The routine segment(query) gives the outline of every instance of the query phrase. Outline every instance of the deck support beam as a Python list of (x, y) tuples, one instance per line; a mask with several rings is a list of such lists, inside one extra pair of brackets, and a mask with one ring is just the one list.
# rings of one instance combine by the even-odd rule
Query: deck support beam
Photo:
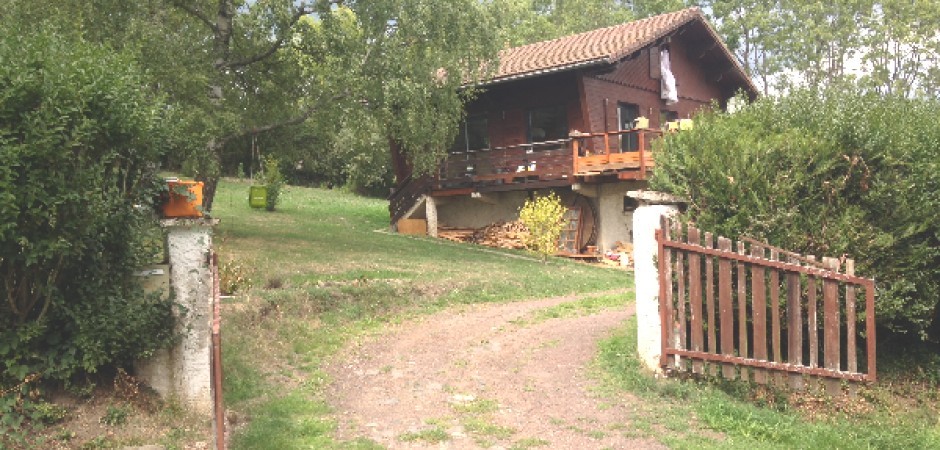
[(432, 196), (429, 195), (425, 197), (425, 211), (427, 227), (427, 235), (431, 237), (438, 237), (438, 216), (436, 199)]

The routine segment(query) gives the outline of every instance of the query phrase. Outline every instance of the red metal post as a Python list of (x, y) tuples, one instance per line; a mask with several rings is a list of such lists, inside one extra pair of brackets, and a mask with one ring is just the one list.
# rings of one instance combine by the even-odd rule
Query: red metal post
[(222, 362), (221, 345), (221, 334), (220, 330), (221, 320), (220, 306), (221, 298), (218, 262), (218, 255), (213, 252), (212, 258), (213, 292), (213, 310), (212, 341), (213, 353), (212, 370), (214, 386), (214, 392), (216, 432), (216, 446), (218, 450), (225, 450), (225, 420), (222, 385), (223, 383)]
[(670, 317), (672, 314), (672, 309), (670, 304), (669, 293), (671, 291), (672, 275), (669, 271), (669, 259), (672, 259), (666, 253), (665, 240), (669, 238), (669, 219), (665, 217), (660, 219), (660, 229), (656, 231), (656, 241), (659, 245), (659, 252), (657, 256), (657, 261), (659, 265), (659, 315), (660, 335), (662, 350), (659, 355), (659, 367), (666, 367), (667, 363), (666, 354), (666, 350), (669, 345), (669, 337)]

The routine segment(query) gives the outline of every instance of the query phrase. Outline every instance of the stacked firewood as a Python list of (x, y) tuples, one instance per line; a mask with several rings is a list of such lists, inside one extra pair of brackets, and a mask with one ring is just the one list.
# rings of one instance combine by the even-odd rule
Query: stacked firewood
[(465, 242), (474, 243), (491, 247), (513, 249), (525, 249), (525, 240), (528, 235), (528, 229), (519, 221), (505, 222), (500, 221), (481, 228), (464, 228), (438, 227), (438, 237), (457, 242)]
[(483, 245), (492, 247), (514, 249), (521, 249), (525, 248), (525, 240), (529, 233), (525, 225), (517, 221), (511, 222), (498, 222), (476, 230), (473, 236), (473, 242)]
[(444, 239), (456, 242), (466, 243), (467, 242), (471, 242), (474, 234), (476, 230), (472, 228), (457, 228), (444, 226), (440, 226), (438, 229), (438, 237)]

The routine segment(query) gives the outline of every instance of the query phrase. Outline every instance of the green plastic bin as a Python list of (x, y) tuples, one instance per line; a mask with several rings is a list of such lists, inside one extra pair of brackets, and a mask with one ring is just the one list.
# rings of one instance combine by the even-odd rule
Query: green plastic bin
[(265, 186), (250, 186), (249, 193), (249, 203), (250, 207), (255, 208), (264, 208), (266, 205), (267, 191)]

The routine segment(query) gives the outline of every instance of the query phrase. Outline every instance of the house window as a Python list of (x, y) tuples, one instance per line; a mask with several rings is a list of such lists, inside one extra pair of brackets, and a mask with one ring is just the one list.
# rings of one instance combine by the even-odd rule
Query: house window
[(677, 121), (679, 120), (679, 116), (678, 112), (674, 111), (666, 110), (661, 110), (660, 115), (660, 128), (664, 130), (667, 128), (667, 123)]
[(549, 107), (537, 108), (528, 111), (528, 143), (551, 141), (563, 139), (567, 139), (569, 133), (567, 121), (567, 108), (563, 105)]
[(487, 127), (488, 123), (486, 115), (481, 114), (479, 115), (471, 115), (461, 122), (459, 131), (454, 143), (451, 147), (451, 153), (461, 153), (467, 151), (484, 149), (489, 147), (489, 143)]
[[(634, 124), (639, 115), (639, 109), (638, 105), (625, 103), (620, 103), (618, 106), (618, 119), (620, 131), (630, 130), (634, 128)], [(627, 152), (638, 151), (639, 147), (639, 137), (637, 133), (627, 133), (620, 136), (621, 144), (620, 142), (621, 152)]]

